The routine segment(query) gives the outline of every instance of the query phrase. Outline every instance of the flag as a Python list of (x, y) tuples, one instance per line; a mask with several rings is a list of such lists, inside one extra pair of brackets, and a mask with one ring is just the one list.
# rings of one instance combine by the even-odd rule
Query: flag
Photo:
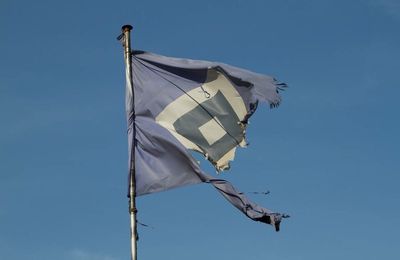
[(126, 103), (128, 126), (129, 149), (135, 157), (130, 159), (131, 164), (135, 163), (136, 195), (138, 196), (162, 191), (186, 185), (201, 183), (208, 183), (215, 187), (227, 200), (251, 219), (274, 225), (277, 231), (284, 214), (276, 213), (252, 202), (242, 193), (238, 191), (227, 181), (211, 176), (203, 171), (189, 151), (202, 153), (218, 172), (229, 169), (229, 162), (234, 158), (236, 147), (246, 147), (245, 131), (250, 117), (255, 111), (259, 102), (267, 103), (272, 107), (278, 106), (281, 99), (278, 92), (286, 86), (273, 78), (221, 63), (195, 60), (172, 58), (141, 51), (134, 51), (132, 55), (133, 87), (127, 78)]

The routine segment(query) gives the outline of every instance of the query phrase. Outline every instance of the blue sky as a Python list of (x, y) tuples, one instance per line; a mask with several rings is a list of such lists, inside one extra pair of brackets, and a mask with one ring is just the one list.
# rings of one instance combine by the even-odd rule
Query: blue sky
[(207, 185), (192, 186), (138, 198), (139, 221), (152, 227), (139, 227), (139, 259), (299, 259), (399, 259), (400, 177), (399, 152), (400, 40), (400, 2), (396, 0), (344, 0), (204, 1), (76, 1), (35, 1), (1, 0), (0, 6), (0, 259), (77, 260), (112, 260), (129, 259), (129, 218), (126, 199), (127, 159), (126, 125), (124, 111), (124, 67), (122, 49), (116, 38), (122, 25), (128, 23), (134, 25), (133, 44), (135, 48), (171, 56), (218, 61), (274, 76), (291, 87), (283, 93), (283, 104), (273, 111), (262, 105), (252, 119), (248, 132), (250, 147), (239, 151), (230, 171), (222, 175), (243, 191), (272, 191), (268, 196), (249, 195), (259, 204), (293, 216), (283, 223), (281, 232), (277, 233), (270, 227), (247, 219)]

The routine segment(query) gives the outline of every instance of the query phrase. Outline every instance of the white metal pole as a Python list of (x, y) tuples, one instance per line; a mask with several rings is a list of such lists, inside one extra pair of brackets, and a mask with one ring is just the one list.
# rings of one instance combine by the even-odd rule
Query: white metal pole
[[(135, 178), (135, 125), (133, 125), (132, 145), (131, 150), (131, 167), (129, 173), (129, 207), (131, 226), (131, 260), (137, 260), (137, 237), (138, 239), (137, 230), (137, 224), (136, 215), (137, 211), (136, 206), (136, 199), (135, 185), (136, 187)], [(134, 28), (130, 25), (125, 25), (122, 27), (123, 39), (124, 53), (126, 69), (126, 77), (127, 83), (130, 88), (132, 92), (132, 98), (134, 102), (134, 94), (132, 74), (132, 57), (130, 35), (130, 31)], [(135, 116), (133, 110), (133, 116)], [(133, 118), (133, 124), (135, 119)]]

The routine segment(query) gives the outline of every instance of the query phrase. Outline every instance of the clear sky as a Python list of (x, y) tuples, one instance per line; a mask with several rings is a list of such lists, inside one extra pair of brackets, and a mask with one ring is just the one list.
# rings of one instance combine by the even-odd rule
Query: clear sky
[(227, 202), (209, 185), (196, 185), (138, 198), (139, 221), (151, 227), (139, 227), (139, 260), (152, 259), (230, 259), (318, 260), (323, 259), (400, 259), (399, 241), (400, 197), (400, 137), (399, 107), (400, 85), (400, 2), (396, 0), (284, 0), (266, 1), (224, 0), (115, 1), (41, 0), (34, 1), (0, 0), (0, 260), (115, 260), (130, 259), (129, 220), (126, 195), (127, 183), (127, 144), (124, 108), (124, 68), (122, 48), (116, 40), (122, 24), (133, 24), (133, 44), (135, 48), (170, 56), (218, 61), (274, 76), (291, 87), (283, 93), (283, 102), (279, 108), (271, 110), (265, 105), (260, 107), (252, 119), (248, 132), (250, 147), (239, 151), (230, 171), (222, 174), (243, 191), (272, 191), (269, 196), (251, 195), (252, 199), (264, 206), (293, 216), (283, 222), (279, 234), (270, 226), (249, 220)]

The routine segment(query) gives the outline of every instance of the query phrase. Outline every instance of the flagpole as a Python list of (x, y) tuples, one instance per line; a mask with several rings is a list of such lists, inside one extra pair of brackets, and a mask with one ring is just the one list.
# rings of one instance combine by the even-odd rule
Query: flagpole
[[(132, 145), (131, 149), (131, 166), (129, 172), (129, 208), (131, 227), (130, 225), (131, 241), (131, 260), (137, 260), (137, 237), (138, 239), (137, 230), (137, 223), (136, 216), (137, 212), (136, 205), (136, 198), (135, 185), (136, 187), (135, 178), (135, 126), (133, 125)], [(132, 59), (131, 44), (130, 33), (133, 27), (130, 25), (125, 25), (121, 27), (123, 38), (124, 55), (125, 61), (126, 71), (127, 85), (131, 88), (132, 94), (132, 98), (134, 101), (134, 94), (132, 72)], [(133, 117), (135, 116), (133, 110)]]

